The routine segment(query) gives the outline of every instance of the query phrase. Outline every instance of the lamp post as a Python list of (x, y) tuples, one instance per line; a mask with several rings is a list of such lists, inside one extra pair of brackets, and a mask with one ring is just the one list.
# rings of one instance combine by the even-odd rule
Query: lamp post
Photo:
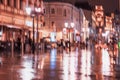
[[(32, 49), (32, 53), (34, 53), (35, 49), (35, 36), (34, 35), (35, 31), (34, 28), (35, 30), (34, 21), (35, 16), (37, 19), (37, 42), (36, 40), (37, 44), (36, 43), (37, 47), (36, 46), (38, 52), (38, 23), (39, 25), (38, 20), (39, 15), (43, 13), (43, 7), (42, 0), (41, 0), (40, 4), (38, 0), (34, 3), (34, 4), (33, 11), (32, 8), (28, 7), (26, 9), (27, 14), (32, 16), (33, 20), (33, 40)], [(38, 5), (38, 3), (39, 3), (39, 4)], [(41, 6), (40, 7), (40, 5), (41, 5)]]
[(35, 43), (34, 31), (35, 33), (34, 28), (35, 30), (34, 25), (34, 19), (35, 15), (33, 11), (32, 11), (30, 7), (28, 7), (27, 6), (26, 11), (29, 16), (30, 14), (33, 20), (33, 25), (32, 23), (33, 29), (32, 28), (33, 32), (33, 34), (32, 38), (33, 36), (32, 48), (32, 52), (34, 55), (35, 48), (34, 42)]
[(69, 23), (65, 22), (67, 23), (64, 24), (65, 26), (69, 31), (68, 30), (69, 34), (69, 37), (68, 35), (69, 39), (69, 51), (71, 51), (70, 44), (70, 29), (73, 29), (74, 25), (73, 21), (72, 24), (71, 22), (69, 26)]
[(38, 24), (38, 18), (41, 13), (42, 15), (42, 9), (39, 7), (35, 7), (35, 11), (37, 19), (37, 45), (36, 43), (37, 49), (37, 54), (38, 52), (38, 45), (39, 47), (38, 42), (39, 35), (38, 30), (38, 26), (39, 22)]

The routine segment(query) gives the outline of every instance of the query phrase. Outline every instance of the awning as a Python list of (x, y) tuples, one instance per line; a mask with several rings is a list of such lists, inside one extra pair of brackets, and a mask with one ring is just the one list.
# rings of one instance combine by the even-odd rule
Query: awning
[(20, 29), (23, 27), (19, 26), (9, 24), (1, 23), (0, 23), (1, 26), (5, 26), (9, 28), (13, 28)]

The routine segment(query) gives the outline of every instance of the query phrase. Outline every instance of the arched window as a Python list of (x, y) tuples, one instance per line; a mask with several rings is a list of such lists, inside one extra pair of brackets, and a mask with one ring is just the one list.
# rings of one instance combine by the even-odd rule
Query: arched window
[(10, 6), (11, 6), (11, 3), (10, 2), (12, 1), (8, 0), (7, 1), (7, 5)]
[(64, 11), (63, 16), (65, 16), (66, 18), (67, 13), (65, 8)]

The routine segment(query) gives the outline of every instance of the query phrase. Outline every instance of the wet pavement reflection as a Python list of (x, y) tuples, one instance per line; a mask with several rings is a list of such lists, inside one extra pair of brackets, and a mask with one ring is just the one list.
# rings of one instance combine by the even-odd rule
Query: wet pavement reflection
[(62, 50), (54, 49), (48, 50), (45, 52), (41, 51), (38, 53), (33, 54), (29, 53), (26, 53), (22, 55), (19, 53), (13, 53), (13, 54), (5, 52), (1, 52), (0, 55), (0, 80), (120, 80), (120, 71), (119, 56), (115, 59), (109, 55), (113, 53), (113, 51), (109, 51), (105, 49), (100, 49), (102, 50), (97, 49), (91, 50), (92, 49), (87, 49), (71, 48), (73, 49), (69, 52), (68, 50)]

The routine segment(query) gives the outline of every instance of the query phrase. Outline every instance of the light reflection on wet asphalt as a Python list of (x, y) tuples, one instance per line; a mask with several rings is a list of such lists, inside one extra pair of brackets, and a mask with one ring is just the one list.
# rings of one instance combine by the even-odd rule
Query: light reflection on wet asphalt
[(62, 50), (52, 49), (46, 52), (39, 51), (41, 52), (38, 54), (24, 54), (22, 57), (20, 54), (16, 53), (14, 53), (14, 57), (13, 55), (12, 57), (10, 53), (3, 53), (5, 52), (0, 53), (0, 80), (118, 80), (120, 79), (120, 75), (119, 70), (120, 72), (120, 67), (114, 67), (116, 66), (112, 64), (113, 60), (110, 56), (108, 51), (104, 49), (100, 50), (94, 50), (95, 52), (90, 51), (92, 50), (81, 49), (75, 48), (70, 52), (66, 50)]

